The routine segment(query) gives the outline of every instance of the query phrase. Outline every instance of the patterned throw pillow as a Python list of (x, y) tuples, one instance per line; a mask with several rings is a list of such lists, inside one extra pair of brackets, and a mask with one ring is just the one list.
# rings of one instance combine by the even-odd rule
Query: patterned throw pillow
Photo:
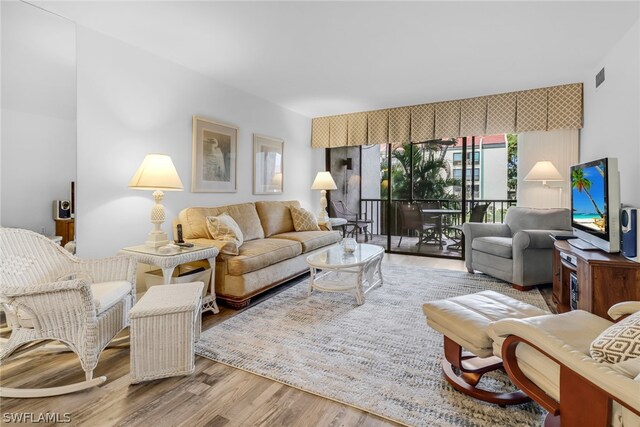
[(320, 231), (317, 221), (314, 215), (310, 212), (302, 208), (298, 208), (294, 206), (290, 206), (290, 211), (294, 226), (295, 232), (304, 231)]
[(615, 363), (619, 363), (632, 358), (640, 357), (640, 312), (636, 312), (625, 319), (611, 326), (604, 331), (592, 342), (590, 350), (591, 357), (599, 362)]
[(213, 240), (226, 241), (227, 245), (222, 248), (221, 252), (230, 255), (238, 255), (239, 251), (239, 247), (243, 244), (244, 240), (243, 234), (239, 226), (233, 218), (225, 213), (217, 216), (210, 216), (206, 217), (208, 230)]

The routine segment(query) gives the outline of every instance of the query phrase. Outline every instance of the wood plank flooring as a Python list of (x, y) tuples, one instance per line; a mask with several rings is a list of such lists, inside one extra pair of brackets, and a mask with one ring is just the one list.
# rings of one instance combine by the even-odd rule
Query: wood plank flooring
[[(129, 346), (107, 348), (103, 353), (94, 376), (107, 375), (107, 383), (100, 387), (74, 394), (43, 399), (1, 399), (0, 404), (0, 423), (6, 425), (7, 417), (21, 413), (43, 414), (48, 413), (69, 414), (73, 426), (206, 426), (210, 427), (253, 426), (393, 426), (397, 424), (362, 411), (201, 357), (196, 357), (196, 372), (191, 376), (177, 377), (129, 386)], [(0, 383), (7, 387), (50, 387), (81, 381), (85, 378), (77, 358), (71, 353), (54, 353), (43, 351), (34, 351), (6, 363), (0, 370)], [(464, 270), (463, 261), (386, 254), (384, 263)], [(220, 314), (214, 315), (208, 313), (203, 316), (203, 328), (207, 329), (239, 312), (222, 306)], [(54, 423), (38, 423), (34, 426), (55, 425)], [(550, 301), (550, 291), (544, 291), (545, 297)]]

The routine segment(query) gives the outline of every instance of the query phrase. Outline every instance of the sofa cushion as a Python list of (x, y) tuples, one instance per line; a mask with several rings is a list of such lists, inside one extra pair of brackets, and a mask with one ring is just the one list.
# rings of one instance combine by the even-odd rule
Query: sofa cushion
[(299, 201), (260, 201), (255, 203), (256, 210), (260, 220), (265, 237), (269, 237), (273, 235), (278, 234), (295, 231), (289, 207), (291, 206), (299, 208), (300, 206)]
[(217, 216), (210, 216), (206, 217), (207, 221), (207, 227), (210, 234), (214, 240), (227, 242), (228, 244), (223, 247), (221, 251), (223, 253), (234, 255), (238, 255), (240, 245), (241, 247), (244, 241), (244, 237), (237, 223), (227, 214), (224, 213)]
[(472, 249), (504, 258), (512, 259), (512, 238), (508, 237), (480, 237), (474, 239), (472, 242)]
[(299, 242), (302, 246), (302, 253), (306, 253), (325, 246), (333, 244), (339, 241), (340, 235), (338, 231), (303, 231), (301, 232), (294, 232), (278, 234), (271, 237), (273, 239), (285, 239)]
[(291, 206), (290, 211), (293, 222), (294, 228), (296, 232), (303, 231), (320, 231), (320, 227), (314, 214), (307, 210), (302, 208)]
[(302, 253), (302, 247), (300, 243), (292, 240), (266, 238), (245, 242), (239, 250), (239, 255), (230, 257), (225, 256), (227, 263), (227, 271), (229, 275), (237, 276), (264, 268), (284, 260), (298, 256)]
[(211, 238), (207, 228), (206, 216), (217, 216), (223, 213), (226, 213), (233, 218), (240, 228), (246, 241), (264, 238), (264, 234), (256, 208), (256, 206), (252, 203), (239, 204), (216, 207), (193, 207), (187, 208), (179, 213), (178, 220), (183, 226), (183, 237), (186, 239)]

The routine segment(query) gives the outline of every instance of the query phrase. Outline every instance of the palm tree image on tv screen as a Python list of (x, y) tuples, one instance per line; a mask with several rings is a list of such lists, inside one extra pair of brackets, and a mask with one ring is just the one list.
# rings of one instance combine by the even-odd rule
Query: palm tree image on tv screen
[(582, 168), (575, 168), (572, 173), (573, 221), (590, 230), (600, 233), (606, 233), (606, 209), (605, 190), (606, 192), (605, 179), (606, 171), (604, 162), (600, 162), (595, 165)]

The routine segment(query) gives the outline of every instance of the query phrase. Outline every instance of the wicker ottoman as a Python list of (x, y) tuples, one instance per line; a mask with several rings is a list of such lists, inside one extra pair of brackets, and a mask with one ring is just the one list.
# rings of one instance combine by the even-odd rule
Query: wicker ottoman
[(203, 282), (173, 285), (160, 285), (151, 287), (133, 308), (129, 311), (130, 327), (130, 374), (132, 383), (174, 376), (192, 374), (195, 368), (195, 342), (199, 337), (201, 329), (201, 313)]

